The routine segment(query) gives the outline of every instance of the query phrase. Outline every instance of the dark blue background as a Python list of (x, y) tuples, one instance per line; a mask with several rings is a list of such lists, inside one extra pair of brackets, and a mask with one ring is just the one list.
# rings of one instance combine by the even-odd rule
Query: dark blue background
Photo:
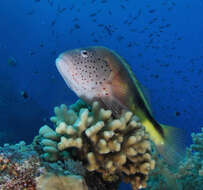
[[(93, 45), (104, 45), (116, 51), (128, 61), (139, 80), (148, 90), (155, 118), (162, 123), (183, 128), (189, 133), (200, 130), (200, 126), (203, 126), (203, 53), (203, 8), (202, 1), (180, 0), (175, 1), (167, 0), (146, 1), (122, 0), (63, 0), (57, 1), (49, 0), (0, 0), (0, 7), (0, 131), (1, 143), (23, 140), (31, 143), (33, 136), (37, 135), (39, 127), (48, 122), (49, 118), (53, 113), (53, 107), (62, 103), (69, 104), (73, 103), (77, 98), (67, 87), (55, 67), (55, 60), (58, 54), (68, 49)], [(22, 96), (21, 91), (27, 92), (28, 98)], [(15, 59), (15, 65), (9, 63), (9, 59)]]

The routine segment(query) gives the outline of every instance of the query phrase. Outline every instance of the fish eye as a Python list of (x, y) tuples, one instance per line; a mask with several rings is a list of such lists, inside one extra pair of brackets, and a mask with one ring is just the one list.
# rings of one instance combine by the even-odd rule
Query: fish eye
[(87, 56), (88, 58), (88, 52), (85, 50), (81, 50), (81, 55), (86, 58)]

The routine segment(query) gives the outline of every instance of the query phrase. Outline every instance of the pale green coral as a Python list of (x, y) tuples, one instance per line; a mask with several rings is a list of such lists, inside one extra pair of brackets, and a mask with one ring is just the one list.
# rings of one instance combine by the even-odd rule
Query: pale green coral
[(57, 160), (59, 156), (58, 155), (58, 151), (57, 144), (59, 140), (59, 137), (54, 130), (49, 127), (50, 126), (45, 125), (44, 126), (40, 128), (39, 133), (43, 138), (41, 142), (41, 144), (43, 147), (44, 154), (42, 156), (45, 160), (50, 161), (55, 161)]

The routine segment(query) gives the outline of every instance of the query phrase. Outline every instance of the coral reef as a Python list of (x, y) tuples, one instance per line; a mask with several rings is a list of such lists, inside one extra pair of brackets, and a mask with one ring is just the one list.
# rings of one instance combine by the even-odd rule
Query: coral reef
[(113, 118), (111, 110), (105, 110), (99, 106), (99, 102), (95, 102), (88, 108), (83, 102), (79, 101), (68, 109), (64, 104), (54, 109), (56, 116), (50, 118), (56, 128), (54, 129), (46, 125), (41, 128), (39, 132), (40, 135), (35, 139), (35, 143), (42, 146), (41, 150), (37, 150), (41, 153), (41, 157), (46, 161), (51, 162), (55, 162), (59, 160), (63, 162), (71, 158), (81, 161), (89, 173), (90, 172), (95, 172), (101, 175), (104, 181), (111, 182), (120, 181), (121, 177), (126, 182), (131, 184), (134, 190), (146, 187), (146, 183), (150, 170), (153, 170), (155, 166), (155, 162), (152, 158), (151, 153), (151, 144), (149, 136), (145, 130), (145, 127), (141, 125), (138, 118), (129, 111), (123, 111), (120, 118)]
[(174, 170), (164, 162), (161, 158), (157, 158), (156, 161), (156, 169), (152, 171), (150, 177), (148, 181), (148, 186), (150, 190), (159, 190), (163, 189), (172, 190), (176, 189), (177, 190), (201, 190), (203, 185), (203, 158), (203, 128), (202, 128), (200, 133), (196, 134), (192, 133), (192, 137), (193, 143), (188, 149), (187, 147), (187, 152), (186, 156), (182, 162), (179, 165), (178, 169)]
[(86, 175), (84, 170), (80, 162), (76, 162), (72, 160), (67, 160), (63, 163), (61, 162), (53, 163), (43, 162), (40, 158), (38, 153), (34, 149), (33, 145), (26, 145), (23, 141), (17, 144), (13, 145), (4, 144), (4, 147), (0, 147), (0, 190), (47, 190), (45, 189), (53, 190), (59, 189), (68, 190), (87, 190), (87, 185), (85, 184), (85, 180), (80, 174)]
[(5, 145), (3, 148), (0, 148), (0, 189), (3, 190), (20, 190), (18, 189), (27, 190), (36, 190), (36, 184), (35, 177), (37, 177), (40, 173), (40, 163), (38, 154), (34, 151), (28, 146), (27, 145), (26, 147), (24, 142), (20, 142), (20, 143), (14, 146)]
[(200, 133), (192, 134), (193, 144), (187, 150), (186, 158), (179, 163), (179, 167), (175, 169), (170, 167), (159, 155), (156, 151), (153, 144), (150, 140), (148, 135), (136, 116), (130, 112), (123, 110), (122, 115), (118, 118), (113, 117), (110, 110), (105, 110), (99, 106), (98, 102), (94, 102), (92, 106), (88, 106), (79, 100), (68, 108), (64, 105), (55, 108), (55, 112), (56, 116), (50, 118), (55, 127), (45, 125), (39, 129), (39, 135), (35, 137), (32, 145), (27, 145), (22, 141), (15, 145), (4, 144), (0, 149), (0, 190), (85, 190), (116, 190), (121, 180), (131, 184), (134, 190), (146, 187), (151, 190), (161, 190), (165, 189), (170, 190), (201, 190), (203, 182), (203, 127)]
[(193, 143), (188, 149), (187, 147), (187, 154), (185, 160), (181, 163), (180, 164), (179, 168), (175, 175), (180, 183), (181, 183), (184, 190), (188, 190), (193, 189), (198, 190), (202, 189), (203, 185), (203, 128), (202, 128), (200, 133), (194, 134), (196, 133), (192, 133), (192, 137)]

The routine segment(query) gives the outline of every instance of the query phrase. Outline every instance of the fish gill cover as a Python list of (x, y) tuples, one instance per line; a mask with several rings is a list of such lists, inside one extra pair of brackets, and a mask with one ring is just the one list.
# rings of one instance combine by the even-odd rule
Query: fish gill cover
[[(150, 102), (154, 118), (158, 121), (184, 130), (187, 135), (186, 144), (189, 148), (191, 142), (190, 133), (195, 132), (200, 134), (194, 138), (193, 146), (189, 149), (185, 158), (178, 166), (177, 172), (167, 168), (160, 170), (163, 160), (159, 160), (155, 155), (156, 167), (148, 181), (148, 189), (201, 189), (202, 181), (202, 154), (200, 153), (202, 142), (200, 130), (203, 124), (203, 102), (202, 98), (203, 92), (203, 53), (203, 40), (202, 36), (203, 28), (203, 20), (202, 13), (203, 5), (201, 0), (193, 1), (172, 0), (154, 1), (145, 0), (141, 1), (125, 0), (85, 0), (77, 1), (71, 0), (67, 1), (39, 0), (22, 1), (2, 0), (0, 4), (0, 59), (0, 144), (14, 144), (22, 140), (29, 144), (44, 124), (51, 126), (53, 125), (49, 118), (53, 113), (53, 107), (62, 103), (70, 106), (79, 98), (68, 88), (58, 73), (55, 66), (55, 60), (59, 54), (67, 50), (89, 46), (105, 46), (115, 51), (124, 58), (131, 67), (137, 78), (147, 89)], [(30, 176), (36, 177), (45, 171), (35, 167), (38, 162), (38, 155), (32, 152), (34, 159), (26, 157), (28, 163), (33, 162), (33, 170), (16, 162), (12, 157), (12, 152), (20, 154), (19, 145), (27, 152), (34, 150), (21, 143), (16, 145), (6, 145), (1, 156), (0, 167), (2, 171), (8, 166), (14, 168), (18, 165)], [(81, 177), (77, 178), (71, 178), (50, 176), (46, 174), (45, 178), (40, 178), (45, 184), (50, 180), (55, 179), (55, 184), (62, 180), (80, 182), (78, 188), (86, 188)], [(70, 170), (62, 165), (66, 162), (62, 160), (61, 166), (52, 164), (51, 168), (55, 168), (57, 173), (61, 167)], [(95, 174), (89, 176), (99, 184), (101, 179)], [(120, 189), (130, 189), (129, 186), (121, 184)], [(7, 176), (11, 181), (11, 185), (15, 184), (12, 176)], [(36, 184), (31, 179), (30, 184), (32, 189)], [(110, 189), (116, 188), (118, 184), (113, 184)], [(23, 172), (14, 170), (14, 175)], [(82, 173), (74, 173), (70, 173), (82, 176)], [(8, 165), (7, 156), (11, 160)], [(71, 162), (77, 169), (78, 165)], [(7, 185), (3, 181), (0, 185)], [(92, 187), (95, 184), (86, 184)], [(18, 157), (23, 161), (25, 158)]]

